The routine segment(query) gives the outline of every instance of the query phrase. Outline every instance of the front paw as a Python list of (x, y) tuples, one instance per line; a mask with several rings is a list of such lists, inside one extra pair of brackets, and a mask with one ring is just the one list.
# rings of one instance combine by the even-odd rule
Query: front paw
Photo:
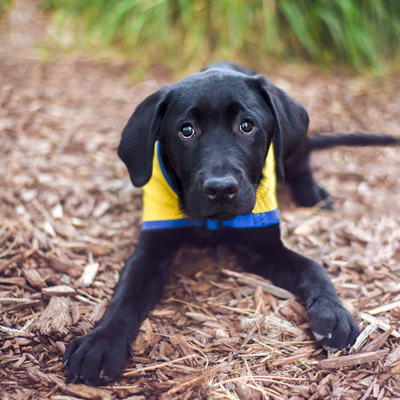
[(95, 330), (89, 334), (75, 339), (67, 347), (63, 360), (64, 365), (68, 368), (67, 380), (74, 383), (83, 382), (86, 384), (96, 386), (117, 379), (125, 365), (128, 357), (132, 352), (130, 344), (120, 336), (121, 334), (110, 329), (103, 328)]
[(320, 297), (315, 299), (310, 300), (307, 305), (307, 311), (311, 321), (310, 322), (311, 328), (315, 337), (325, 349), (333, 351), (340, 349), (349, 349), (355, 342), (360, 332), (358, 327), (352, 315), (337, 301), (324, 297)]

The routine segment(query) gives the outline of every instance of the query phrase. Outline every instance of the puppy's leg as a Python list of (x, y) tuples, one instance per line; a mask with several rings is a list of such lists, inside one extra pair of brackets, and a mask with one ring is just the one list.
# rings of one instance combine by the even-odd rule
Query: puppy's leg
[(315, 183), (309, 163), (309, 156), (310, 152), (308, 138), (306, 138), (293, 155), (287, 160), (285, 170), (285, 181), (289, 186), (291, 192), (292, 198), (298, 206), (305, 207), (312, 207), (320, 203), (323, 209), (332, 209), (332, 202), (325, 200), (329, 198), (329, 193)]
[(68, 346), (62, 362), (69, 368), (67, 379), (72, 382), (82, 381), (88, 384), (96, 385), (116, 379), (125, 365), (128, 357), (132, 353), (131, 343), (138, 334), (140, 323), (161, 297), (166, 283), (167, 270), (173, 259), (182, 241), (182, 231), (142, 231), (136, 251), (127, 261), (123, 269), (113, 297), (103, 317), (92, 332), (84, 336), (74, 339)]
[(290, 291), (299, 297), (306, 307), (310, 320), (311, 328), (315, 336), (325, 348), (336, 349), (345, 349), (350, 347), (355, 341), (359, 333), (358, 327), (350, 313), (342, 306), (334, 287), (323, 267), (316, 262), (286, 248), (280, 240), (279, 226), (275, 225), (265, 228), (236, 230), (230, 234), (235, 244), (235, 248), (243, 255), (243, 263), (250, 271), (271, 280), (274, 284)]

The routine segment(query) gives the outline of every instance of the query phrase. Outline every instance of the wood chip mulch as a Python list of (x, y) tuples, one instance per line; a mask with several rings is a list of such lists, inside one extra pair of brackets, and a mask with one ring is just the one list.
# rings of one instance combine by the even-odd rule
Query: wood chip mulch
[[(325, 265), (345, 306), (353, 313), (363, 332), (349, 354), (342, 352), (328, 354), (314, 342), (304, 307), (288, 293), (242, 271), (230, 249), (183, 249), (171, 270), (170, 282), (163, 298), (142, 324), (139, 336), (133, 346), (134, 354), (117, 383), (99, 388), (65, 383), (66, 372), (61, 360), (68, 342), (75, 337), (89, 332), (102, 315), (111, 297), (124, 261), (134, 250), (141, 223), (141, 190), (132, 187), (122, 162), (117, 159), (116, 150), (122, 128), (137, 104), (160, 86), (158, 82), (149, 80), (135, 87), (128, 85), (128, 70), (135, 64), (73, 57), (41, 61), (29, 28), (35, 29), (39, 16), (33, 3), (25, 2), (22, 8), (17, 5), (10, 23), (10, 34), (2, 37), (0, 58), (0, 398), (21, 400), (34, 399), (182, 399), (383, 399), (400, 397), (400, 264), (400, 149), (337, 149), (313, 154), (313, 164), (318, 181), (333, 194), (335, 211), (295, 209), (284, 189), (280, 188), (282, 211), (282, 233), (287, 245)], [(320, 132), (351, 131), (373, 131), (400, 135), (400, 77), (388, 78), (377, 84), (366, 78), (339, 73), (321, 74), (310, 68), (283, 67), (278, 71), (265, 71), (275, 83), (303, 103), (311, 114), (312, 130)]]

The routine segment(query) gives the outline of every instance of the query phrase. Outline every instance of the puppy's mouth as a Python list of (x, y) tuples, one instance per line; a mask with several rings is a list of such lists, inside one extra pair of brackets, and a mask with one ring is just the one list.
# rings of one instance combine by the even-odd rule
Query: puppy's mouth
[(237, 214), (225, 213), (216, 213), (206, 217), (208, 218), (206, 219), (223, 220), (230, 220), (235, 218), (236, 216), (237, 218)]
[(216, 201), (212, 198), (210, 199), (203, 191), (192, 189), (182, 193), (185, 195), (180, 198), (180, 205), (182, 210), (189, 218), (201, 220), (205, 219), (209, 219), (221, 221), (228, 220), (232, 220), (241, 215), (247, 215), (251, 213), (255, 206), (256, 202), (256, 194), (252, 189), (254, 188), (250, 185), (242, 185), (239, 195), (232, 200), (228, 198), (226, 201)]

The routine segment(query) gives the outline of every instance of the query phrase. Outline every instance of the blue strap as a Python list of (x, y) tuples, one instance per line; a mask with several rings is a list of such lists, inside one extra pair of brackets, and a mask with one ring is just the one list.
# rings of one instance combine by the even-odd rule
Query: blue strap
[(253, 213), (246, 215), (240, 215), (231, 220), (222, 221), (222, 226), (233, 228), (255, 228), (264, 227), (272, 225), (279, 224), (280, 218), (279, 211), (280, 210), (276, 209), (274, 210), (262, 213), (253, 214)]
[(181, 219), (168, 220), (160, 221), (147, 221), (143, 222), (142, 226), (142, 230), (163, 229), (175, 228), (193, 226), (203, 226), (205, 221), (201, 220), (194, 220), (187, 218), (183, 218)]
[(187, 218), (159, 221), (145, 221), (142, 226), (142, 230), (161, 229), (177, 228), (181, 227), (196, 226), (198, 227), (206, 225), (209, 230), (216, 230), (221, 226), (232, 228), (244, 229), (245, 228), (258, 228), (272, 225), (279, 224), (280, 218), (278, 209), (276, 209), (271, 211), (263, 213), (243, 215), (240, 215), (231, 220), (220, 221), (211, 219), (203, 220), (196, 220)]

